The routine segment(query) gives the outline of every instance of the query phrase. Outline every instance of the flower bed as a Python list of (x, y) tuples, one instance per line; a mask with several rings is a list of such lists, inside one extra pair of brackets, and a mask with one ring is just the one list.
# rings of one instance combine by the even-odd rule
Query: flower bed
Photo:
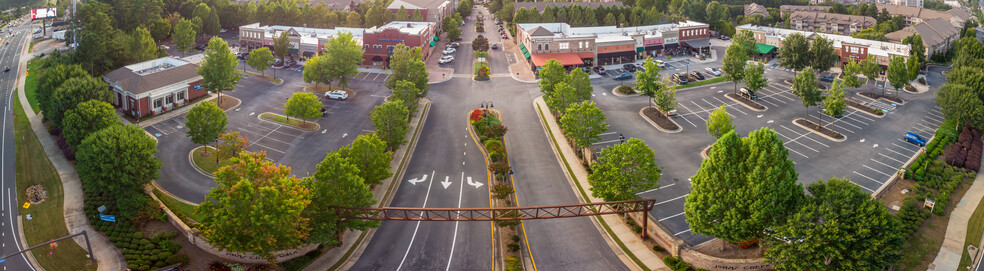
[(884, 116), (884, 112), (880, 109), (872, 108), (866, 105), (847, 99), (845, 99), (845, 103), (849, 106), (853, 107), (858, 110), (866, 113), (875, 115), (876, 116)]
[[(474, 109), (469, 114), (469, 128), (474, 132), (473, 136), (486, 158), (488, 169), (492, 176), (489, 185), (489, 190), (493, 199), (492, 206), (497, 207), (514, 207), (516, 202), (512, 180), (507, 178), (512, 170), (509, 164), (508, 153), (503, 138), (508, 129), (501, 123), (500, 115), (497, 111), (486, 109)], [(500, 221), (495, 223), (498, 227), (500, 249), (504, 244), (503, 257), (520, 257), (520, 237), (516, 226), (521, 224), (521, 221)], [(506, 214), (506, 216), (513, 215), (518, 215), (518, 213), (512, 214)]]
[(860, 92), (859, 95), (873, 99), (884, 99), (893, 102), (897, 104), (902, 104), (905, 102), (904, 101), (894, 96), (883, 95), (879, 93), (867, 92)]
[(654, 107), (647, 107), (643, 109), (643, 114), (650, 120), (661, 128), (668, 131), (675, 131), (680, 128), (677, 124), (672, 121), (664, 114)]

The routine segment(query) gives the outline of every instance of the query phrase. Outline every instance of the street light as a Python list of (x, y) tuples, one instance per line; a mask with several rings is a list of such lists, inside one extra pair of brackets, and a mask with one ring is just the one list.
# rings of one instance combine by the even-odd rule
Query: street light
[(619, 136), (620, 144), (625, 142), (625, 139), (623, 135), (621, 134), (623, 133), (619, 133)]
[(480, 108), (482, 108), (484, 117), (486, 120), (486, 126), (490, 125), (489, 124), (488, 117), (488, 110), (495, 107), (491, 101), (487, 101), (489, 102), (482, 102)]

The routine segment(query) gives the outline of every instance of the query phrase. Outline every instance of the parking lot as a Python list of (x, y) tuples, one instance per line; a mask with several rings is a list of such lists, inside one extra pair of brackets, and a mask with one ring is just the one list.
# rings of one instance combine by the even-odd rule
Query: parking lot
[[(734, 85), (730, 82), (681, 89), (677, 91), (678, 115), (672, 118), (684, 129), (681, 133), (670, 134), (659, 131), (639, 116), (638, 110), (648, 105), (645, 97), (619, 97), (611, 95), (595, 95), (593, 99), (606, 114), (610, 131), (594, 146), (600, 148), (619, 143), (618, 132), (626, 137), (643, 139), (656, 153), (657, 164), (664, 170), (659, 188), (643, 192), (640, 196), (659, 200), (650, 214), (666, 229), (693, 246), (711, 238), (691, 233), (683, 213), (685, 198), (690, 192), (690, 179), (700, 166), (702, 159), (698, 152), (714, 142), (714, 138), (707, 134), (705, 124), (710, 112), (723, 105), (734, 120), (736, 131), (743, 136), (756, 129), (766, 127), (775, 131), (783, 141), (799, 174), (799, 181), (805, 185), (823, 179), (834, 177), (848, 178), (869, 193), (877, 191), (921, 148), (901, 139), (904, 132), (913, 131), (928, 139), (942, 122), (942, 115), (932, 101), (935, 91), (919, 95), (903, 95), (906, 105), (895, 105), (883, 100), (874, 101), (854, 94), (857, 90), (850, 90), (847, 98), (885, 110), (886, 114), (882, 119), (848, 107), (843, 117), (834, 118), (821, 114), (819, 105), (804, 109), (798, 97), (792, 94), (790, 82), (795, 73), (779, 69), (770, 69), (765, 73), (770, 85), (757, 93), (759, 102), (769, 108), (763, 112), (754, 111), (725, 97), (724, 93), (734, 92)], [(792, 123), (794, 119), (803, 117), (815, 122), (822, 115), (822, 125), (848, 136), (844, 142), (835, 142)], [(621, 84), (632, 84), (634, 80), (616, 81), (609, 78), (594, 79), (595, 91), (604, 93)], [(691, 71), (715, 64), (691, 65)], [(866, 91), (868, 86), (862, 86), (859, 91)]]
[(310, 132), (272, 122), (258, 119), (244, 123), (230, 124), (229, 131), (236, 131), (248, 137), (249, 139), (249, 151), (256, 152), (263, 151), (267, 153), (267, 159), (274, 161), (280, 161), (286, 154), (289, 149), (294, 145), (295, 139), (302, 139)]

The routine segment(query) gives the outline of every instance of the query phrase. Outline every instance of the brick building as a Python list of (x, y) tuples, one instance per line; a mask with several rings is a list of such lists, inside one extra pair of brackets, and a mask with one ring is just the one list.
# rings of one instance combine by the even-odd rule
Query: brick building
[(423, 58), (426, 59), (434, 50), (433, 46), (435, 45), (434, 22), (417, 22), (395, 21), (383, 26), (365, 29), (363, 36), (364, 61), (361, 65), (369, 67), (388, 67), (390, 57), (393, 53), (393, 49), (400, 43), (412, 48), (421, 48)]
[(208, 93), (202, 86), (202, 76), (197, 73), (198, 66), (182, 60), (169, 57), (157, 59), (129, 65), (113, 71), (103, 76), (103, 80), (112, 88), (114, 98), (112, 104), (119, 110), (131, 116), (142, 117), (160, 114), (181, 106)]

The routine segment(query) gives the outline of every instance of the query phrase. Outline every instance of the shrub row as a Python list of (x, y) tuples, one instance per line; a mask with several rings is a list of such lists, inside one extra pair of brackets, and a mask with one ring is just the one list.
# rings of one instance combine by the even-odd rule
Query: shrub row
[(956, 130), (955, 121), (946, 120), (937, 130), (935, 136), (932, 141), (925, 146), (926, 150), (923, 154), (920, 155), (913, 164), (909, 166), (907, 173), (911, 171), (911, 178), (917, 181), (923, 181), (926, 177), (925, 171), (927, 166), (941, 154), (945, 146), (951, 142), (956, 138), (955, 130)]
[(965, 126), (959, 136), (952, 150), (951, 150), (946, 158), (946, 162), (951, 165), (964, 168), (975, 172), (979, 171), (981, 162), (982, 151), (982, 147), (981, 133), (976, 129)]
[[(678, 257), (672, 257), (668, 256), (663, 258), (663, 262), (672, 270), (677, 271), (686, 271), (693, 270), (691, 264), (684, 261)], [(695, 269), (698, 271), (708, 271), (705, 269)]]
[(105, 234), (114, 245), (122, 250), (128, 268), (132, 270), (151, 270), (178, 263), (184, 264), (189, 260), (187, 256), (174, 254), (181, 248), (180, 244), (173, 241), (178, 233), (159, 233), (149, 238), (140, 231), (128, 217), (116, 215), (116, 223), (100, 220), (97, 208), (101, 206), (105, 206), (104, 214), (118, 214), (118, 210), (113, 196), (107, 193), (92, 191), (84, 187), (84, 193), (85, 197), (84, 208), (90, 223), (95, 229)]
[(913, 197), (906, 197), (896, 216), (903, 224), (904, 237), (912, 236), (929, 216), (929, 212), (925, 211), (921, 202)]

